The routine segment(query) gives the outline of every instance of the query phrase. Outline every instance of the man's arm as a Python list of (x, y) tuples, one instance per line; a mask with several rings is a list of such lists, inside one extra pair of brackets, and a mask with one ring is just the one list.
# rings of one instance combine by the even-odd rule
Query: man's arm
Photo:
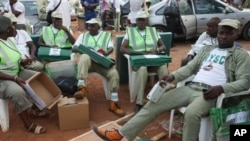
[(37, 57), (35, 55), (36, 50), (36, 46), (34, 45), (33, 41), (28, 41), (27, 43), (26, 41), (28, 48), (29, 46), (30, 54), (31, 59), (36, 60), (37, 60)]
[(158, 48), (157, 52), (166, 52), (166, 47), (161, 38), (158, 40)]
[(102, 55), (109, 56), (113, 51), (114, 45), (113, 44), (112, 37), (111, 33), (110, 36), (108, 46), (108, 47), (107, 51)]
[(231, 79), (235, 79), (235, 81), (228, 83), (227, 83), (223, 85), (222, 86), (224, 90), (225, 94), (232, 94), (236, 92), (247, 90), (250, 88), (250, 72), (249, 74), (250, 66), (250, 58), (249, 54), (245, 51), (241, 50), (244, 52), (242, 53), (236, 54), (234, 58), (236, 59), (235, 62), (230, 62), (229, 66), (226, 71), (233, 73), (231, 72), (233, 71), (235, 76), (233, 77), (235, 78), (231, 78), (232, 76), (229, 78)]
[(71, 44), (74, 44), (75, 43), (75, 39), (71, 33), (68, 29), (69, 28), (67, 28), (64, 26), (58, 28), (64, 30), (67, 35), (69, 40)]
[(13, 76), (0, 72), (0, 79), (3, 80), (8, 80), (15, 81), (15, 76)]
[(23, 6), (20, 2), (19, 4), (21, 5), (17, 5), (15, 9), (14, 6), (14, 4), (10, 4), (10, 7), (13, 14), (17, 17), (21, 14), (24, 13), (25, 9), (24, 4)]

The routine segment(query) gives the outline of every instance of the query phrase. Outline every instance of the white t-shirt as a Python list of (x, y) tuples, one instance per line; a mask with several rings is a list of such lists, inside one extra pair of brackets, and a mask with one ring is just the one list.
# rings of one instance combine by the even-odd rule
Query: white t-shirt
[[(23, 4), (21, 2), (17, 1), (17, 2), (13, 4), (14, 9), (17, 11), (21, 12), (21, 13), (17, 18), (17, 24), (26, 24), (25, 15), (25, 8)], [(13, 12), (12, 12), (10, 4), (9, 3), (5, 6), (5, 10), (13, 14)]]
[(203, 32), (199, 37), (195, 44), (190, 46), (192, 46), (192, 48), (188, 53), (188, 55), (194, 55), (195, 53), (197, 54), (200, 50), (201, 48), (207, 45), (218, 45), (218, 41), (217, 38), (212, 37), (205, 32)]
[[(80, 46), (78, 45), (82, 44), (83, 37), (84, 33), (82, 33), (82, 35), (81, 33), (75, 42), (73, 46)], [(103, 31), (100, 31), (97, 35), (93, 36), (96, 41), (97, 41), (99, 37)], [(113, 43), (111, 39), (108, 44), (108, 48), (113, 48)]]
[(193, 80), (195, 82), (199, 82), (207, 84), (213, 86), (225, 84), (227, 81), (225, 70), (225, 63), (226, 57), (228, 53), (228, 50), (226, 49), (215, 48), (210, 52), (203, 62), (200, 69), (197, 74)]
[(143, 10), (142, 5), (144, 4), (145, 0), (130, 0), (130, 13), (128, 14), (128, 18), (132, 24), (135, 24), (136, 22), (136, 17), (138, 12)]
[(18, 49), (21, 54), (23, 59), (26, 58), (25, 55), (28, 57), (30, 57), (29, 48), (27, 45), (27, 42), (32, 41), (31, 37), (29, 35), (26, 31), (22, 30), (16, 30), (17, 32), (16, 36), (11, 38), (10, 39), (16, 44), (17, 44)]

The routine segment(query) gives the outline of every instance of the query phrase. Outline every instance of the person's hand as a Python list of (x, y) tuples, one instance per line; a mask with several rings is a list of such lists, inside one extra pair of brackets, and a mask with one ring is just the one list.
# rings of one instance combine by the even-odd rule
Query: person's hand
[(97, 52), (105, 56), (106, 56), (106, 54), (105, 50), (104, 50), (101, 48), (97, 50)]
[(221, 87), (223, 86), (214, 86), (209, 89), (208, 90), (204, 90), (203, 95), (204, 99), (209, 100), (215, 99), (216, 98), (224, 92), (223, 88)]
[(15, 80), (16, 83), (23, 88), (25, 87), (23, 86), (27, 83), (21, 78), (17, 77)]
[(27, 59), (22, 59), (21, 64), (24, 65), (30, 65), (32, 63), (32, 59), (30, 58), (25, 58)]
[(157, 51), (156, 48), (152, 48), (149, 52), (148, 50), (148, 54), (156, 54)]
[(171, 82), (174, 80), (174, 76), (172, 75), (167, 75), (163, 76), (161, 79), (160, 77), (160, 81), (165, 81), (170, 83)]
[(58, 27), (59, 30), (64, 30), (66, 33), (68, 30), (65, 26), (61, 25), (59, 26)]

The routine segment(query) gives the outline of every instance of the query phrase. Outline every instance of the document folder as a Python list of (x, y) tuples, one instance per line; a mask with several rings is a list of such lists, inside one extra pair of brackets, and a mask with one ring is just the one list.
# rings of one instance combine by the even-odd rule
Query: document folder
[(108, 69), (112, 67), (115, 63), (114, 61), (107, 57), (97, 52), (94, 48), (81, 45), (76, 48), (77, 52), (81, 53), (82, 54), (88, 54), (90, 56), (91, 60), (95, 62), (103, 67)]

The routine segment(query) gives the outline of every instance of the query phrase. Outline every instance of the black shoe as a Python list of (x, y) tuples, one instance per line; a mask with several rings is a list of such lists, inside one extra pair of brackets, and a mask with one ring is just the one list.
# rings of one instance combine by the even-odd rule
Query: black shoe
[(143, 106), (138, 104), (136, 104), (134, 112), (136, 113), (134, 114), (136, 114), (140, 111)]

